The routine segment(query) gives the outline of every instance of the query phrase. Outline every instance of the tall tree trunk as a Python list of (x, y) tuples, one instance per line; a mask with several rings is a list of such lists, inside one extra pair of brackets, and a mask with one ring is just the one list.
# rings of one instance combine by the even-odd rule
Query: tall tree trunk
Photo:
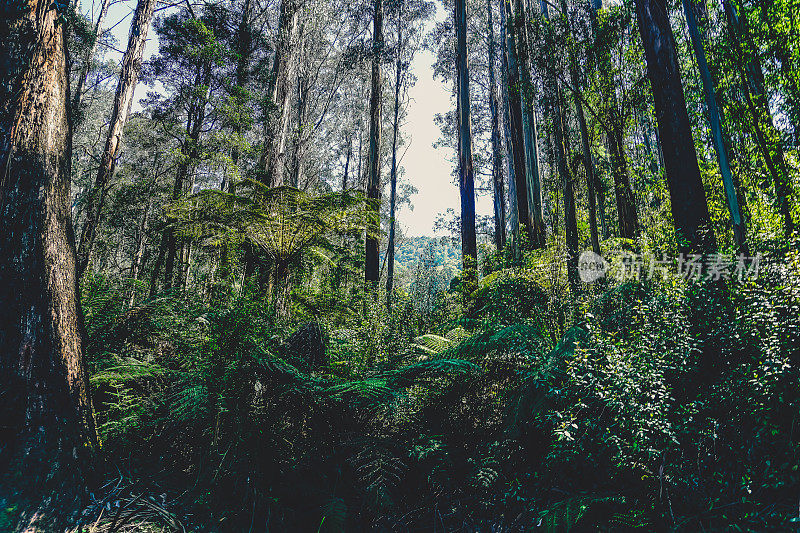
[(505, 225), (506, 213), (505, 190), (503, 176), (499, 119), (499, 106), (495, 76), (496, 48), (491, 0), (487, 0), (487, 13), (489, 76), (490, 96), (489, 100), (491, 117), (492, 169), (493, 197), (493, 208), (495, 228), (494, 237), (496, 250), (500, 252), (504, 248), (506, 239), (506, 229)]
[(390, 175), (390, 201), (389, 234), (387, 248), (387, 271), (386, 288), (387, 308), (391, 310), (392, 304), (394, 277), (396, 210), (397, 168), (397, 151), (399, 127), (399, 116), (400, 96), (403, 80), (403, 68), (402, 53), (403, 49), (402, 12), (403, 2), (397, 5), (396, 29), (397, 37), (395, 84), (394, 105), (392, 151), (392, 155)]
[[(199, 155), (199, 142), (206, 111), (206, 105), (210, 87), (212, 70), (210, 62), (198, 66), (194, 86), (196, 91), (200, 86), (205, 89), (201, 97), (196, 96), (191, 103), (187, 119), (186, 138), (181, 147), (181, 160), (178, 166), (173, 187), (172, 199), (175, 203), (182, 198), (190, 185), (190, 179)], [(183, 248), (182, 244), (177, 237), (174, 230), (175, 218), (169, 218), (165, 229), (166, 241), (166, 254), (164, 274), (164, 289), (171, 289), (175, 283), (175, 267), (176, 259), (179, 263), (178, 278), (182, 277), (183, 265), (181, 252)], [(182, 284), (181, 279), (177, 279), (178, 285)]]
[[(567, 250), (567, 275), (571, 291), (574, 293), (578, 291), (578, 236), (574, 184), (567, 162), (567, 153), (568, 134), (566, 130), (565, 111), (557, 78), (555, 61), (553, 55), (548, 58), (546, 83), (550, 94), (551, 106), (551, 115), (553, 126), (553, 139), (555, 146), (556, 167), (563, 190), (565, 233), (565, 238)], [(543, 17), (547, 20), (548, 30), (551, 31), (547, 3), (543, 0), (541, 4)]]
[(639, 224), (634, 195), (631, 187), (625, 150), (623, 127), (624, 123), (616, 120), (607, 131), (608, 146), (610, 151), (615, 192), (615, 197), (618, 215), (618, 229), (620, 237), (628, 239), (635, 239), (639, 231)]
[(744, 85), (743, 91), (746, 105), (751, 115), (753, 128), (759, 148), (762, 153), (767, 168), (772, 178), (778, 210), (782, 219), (786, 236), (792, 235), (795, 228), (789, 203), (791, 192), (790, 176), (786, 162), (779, 131), (775, 128), (764, 85), (763, 71), (757, 50), (744, 50), (743, 43), (749, 42), (749, 31), (745, 17), (740, 18), (735, 8), (730, 0), (722, 0), (731, 35), (731, 40), (734, 45), (735, 61)]
[(370, 107), (369, 174), (367, 186), (367, 198), (375, 203), (370, 207), (373, 211), (366, 229), (365, 258), (365, 281), (376, 285), (379, 275), (378, 235), (380, 231), (380, 169), (382, 81), (380, 61), (383, 50), (383, 0), (375, 0), (374, 4), (373, 25), (373, 47)]
[(277, 42), (276, 41), (272, 76), (268, 90), (269, 104), (276, 107), (267, 113), (264, 143), (260, 166), (264, 183), (268, 186), (279, 186), (285, 184), (285, 156), (290, 118), (291, 80), (297, 59), (295, 49), (299, 28), (299, 18), (300, 6), (298, 0), (285, 0), (281, 1)]
[[(512, 234), (518, 235), (522, 229), (533, 243), (535, 234), (530, 215), (527, 187), (526, 154), (524, 141), (521, 86), (520, 79), (520, 67), (517, 56), (517, 45), (513, 30), (508, 26), (513, 16), (511, 9), (511, 0), (501, 0), (503, 7), (501, 11), (501, 30), (505, 43), (503, 54), (506, 64), (506, 86), (508, 93), (510, 128), (510, 143), (513, 165), (513, 173), (516, 209), (516, 217), (511, 219)], [(513, 242), (515, 249), (519, 250), (520, 243), (519, 239)]]
[[(517, 210), (514, 165), (514, 155), (511, 138), (511, 112), (509, 94), (508, 69), (508, 57), (506, 43), (506, 33), (504, 4), (505, 0), (500, 0), (499, 8), (501, 24), (500, 46), (501, 70), (501, 80), (503, 135), (505, 146), (505, 154), (508, 185), (508, 218), (510, 224), (512, 244), (519, 242), (519, 224)], [(518, 250), (515, 244), (514, 248)]]
[[(583, 160), (586, 177), (591, 245), (594, 253), (600, 254), (600, 250), (596, 211), (596, 195), (595, 191), (596, 175), (587, 128), (586, 120), (581, 99), (581, 86), (577, 60), (574, 49), (570, 43), (569, 48), (569, 71), (575, 97), (574, 99), (580, 132)], [(561, 0), (561, 8), (565, 18), (567, 15), (567, 4), (565, 0)]]
[(462, 264), (465, 273), (476, 267), (477, 253), (475, 218), (475, 203), (470, 112), (469, 80), (467, 54), (466, 0), (455, 0), (454, 21), (456, 37), (457, 113), (458, 133), (459, 187), (461, 203), (461, 220)]
[(90, 257), (101, 215), (107, 187), (113, 175), (125, 125), (129, 115), (139, 75), (147, 35), (154, 10), (155, 0), (139, 0), (132, 20), (127, 48), (124, 57), (115, 96), (111, 119), (104, 149), (93, 188), (90, 194), (86, 221), (82, 231), (78, 253), (78, 276), (82, 275), (89, 263)]
[(644, 47), (648, 73), (653, 93), (657, 120), (664, 157), (666, 175), (670, 193), (672, 212), (679, 245), (684, 250), (707, 250), (716, 247), (716, 242), (710, 226), (710, 219), (685, 102), (674, 37), (669, 22), (667, 0), (635, 0), (637, 19)]
[(84, 87), (88, 78), (91, 67), (92, 60), (96, 51), (98, 42), (102, 33), (102, 25), (107, 14), (111, 0), (103, 0), (100, 11), (93, 30), (93, 40), (91, 46), (88, 46), (82, 59), (81, 70), (78, 76), (76, 86), (72, 96), (73, 97), (71, 111), (75, 113), (79, 111), (85, 94)]
[(746, 249), (746, 236), (745, 227), (740, 208), (736, 190), (732, 176), (721, 123), (721, 112), (716, 102), (715, 89), (705, 55), (704, 47), (695, 17), (693, 4), (692, 0), (682, 0), (683, 7), (694, 51), (704, 90), (706, 106), (713, 140), (724, 188), (726, 199), (732, 222), (735, 242), (740, 249)]
[[(297, 188), (301, 186), (303, 170), (302, 169), (303, 162), (304, 126), (308, 101), (308, 80), (304, 74), (298, 74), (296, 88), (296, 125), (293, 144), (290, 185)], [(302, 70), (303, 66), (298, 68)]]
[(525, 167), (529, 215), (533, 232), (531, 238), (533, 248), (537, 249), (545, 247), (545, 228), (543, 218), (541, 181), (539, 172), (537, 126), (534, 98), (534, 89), (530, 74), (530, 59), (527, 29), (527, 16), (522, 0), (515, 0), (513, 26), (516, 37), (517, 55), (521, 86), (521, 93), (523, 140), (525, 155)]
[(348, 139), (347, 150), (344, 168), (343, 170), (341, 191), (343, 192), (347, 191), (348, 185), (349, 172), (350, 162), (352, 154), (352, 133), (348, 135)]
[[(621, 238), (635, 239), (639, 230), (638, 215), (628, 173), (624, 141), (624, 121), (621, 117), (613, 116), (608, 122), (602, 125), (606, 133), (606, 139), (608, 151), (611, 157), (615, 199), (617, 207), (619, 232)], [(616, 111), (619, 107), (614, 80), (612, 76), (613, 71), (609, 54), (595, 52), (596, 58), (599, 68), (602, 81), (604, 96), (608, 100), (607, 104)], [(596, 177), (595, 184), (604, 238), (609, 238), (609, 231), (605, 219), (605, 191), (600, 179)], [(602, 7), (602, 0), (590, 0), (591, 26), (594, 37), (600, 34), (597, 13)]]
[(86, 498), (84, 477), (89, 453), (96, 440), (86, 366), (82, 351), (83, 325), (79, 299), (70, 211), (70, 171), (71, 127), (68, 108), (69, 85), (64, 30), (55, 3), (33, 0), (23, 9), (15, 10), (8, 4), (3, 9), (0, 21), (0, 99), (0, 287), (0, 374), (3, 380), (0, 407), (0, 495), (7, 524), (19, 531), (63, 531), (76, 517)]

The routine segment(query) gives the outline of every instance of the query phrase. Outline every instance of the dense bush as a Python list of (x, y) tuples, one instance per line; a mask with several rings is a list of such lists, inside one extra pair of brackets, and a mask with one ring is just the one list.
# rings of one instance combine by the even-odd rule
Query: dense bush
[[(785, 269), (767, 269), (759, 279), (742, 282), (688, 282), (671, 278), (611, 286), (578, 310), (580, 322), (553, 343), (548, 325), (556, 322), (545, 294), (523, 269), (508, 268), (484, 279), (474, 295), (466, 321), (440, 294), (445, 310), (432, 332), (414, 330), (411, 302), (398, 302), (392, 314), (367, 298), (354, 305), (368, 312), (335, 313), (309, 325), (297, 324), (298, 335), (277, 327), (267, 305), (244, 293), (215, 308), (182, 294), (165, 295), (128, 309), (129, 287), (101, 277), (87, 278), (83, 288), (96, 407), (107, 461), (132, 479), (175, 495), (175, 511), (200, 530), (246, 530), (254, 520), (268, 520), (271, 528), (296, 531), (427, 530), (432, 523), (445, 530), (609, 529), (750, 530), (788, 528), (795, 523), (799, 465), (796, 438), (800, 287), (796, 260)], [(317, 330), (326, 352), (310, 361), (297, 342)]]

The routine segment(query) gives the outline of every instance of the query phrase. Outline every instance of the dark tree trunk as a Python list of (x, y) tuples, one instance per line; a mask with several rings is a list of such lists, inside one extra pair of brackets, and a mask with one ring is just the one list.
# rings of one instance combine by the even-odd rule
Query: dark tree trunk
[(383, 5), (382, 0), (375, 0), (374, 4), (373, 25), (373, 50), (370, 107), (369, 176), (367, 186), (367, 198), (375, 203), (371, 206), (373, 213), (366, 229), (365, 258), (365, 281), (369, 284), (376, 284), (379, 276), (378, 236), (380, 231), (380, 169), (382, 80), (380, 63), (383, 50)]
[(495, 229), (494, 233), (495, 247), (499, 253), (505, 246), (506, 236), (505, 220), (506, 216), (505, 191), (503, 176), (499, 119), (499, 106), (495, 76), (496, 48), (491, 0), (487, 0), (487, 16), (489, 63), (489, 78), (490, 96), (489, 101), (492, 127), (491, 132), (492, 155), (493, 206)]
[[(522, 99), (519, 66), (516, 49), (516, 40), (513, 32), (509, 25), (510, 20), (513, 16), (511, 9), (511, 0), (501, 0), (503, 7), (501, 11), (501, 26), (505, 44), (503, 53), (506, 61), (506, 75), (509, 107), (510, 129), (510, 143), (513, 165), (513, 173), (516, 210), (516, 220), (511, 220), (512, 234), (518, 235), (521, 229), (525, 232), (530, 240), (534, 241), (534, 230), (530, 216), (527, 187), (526, 158), (524, 140), (522, 106)], [(518, 249), (520, 245), (520, 241), (514, 241), (514, 246)]]
[(715, 239), (710, 227), (710, 219), (685, 102), (674, 37), (669, 22), (666, 0), (635, 0), (637, 19), (644, 47), (648, 73), (654, 97), (656, 114), (664, 158), (666, 175), (670, 192), (671, 207), (679, 245), (682, 249), (707, 250), (716, 247)]
[(521, 0), (515, 0), (513, 26), (516, 39), (518, 66), (520, 77), (520, 83), (522, 114), (523, 141), (525, 153), (525, 167), (529, 216), (533, 232), (531, 238), (532, 248), (539, 249), (544, 247), (546, 234), (543, 218), (541, 182), (539, 171), (538, 138), (536, 115), (534, 101), (534, 88), (531, 80), (530, 69), (530, 58), (527, 29), (527, 17), (524, 5)]
[(85, 499), (84, 477), (89, 452), (96, 441), (85, 360), (82, 353), (82, 316), (80, 308), (70, 210), (70, 167), (71, 129), (68, 110), (68, 78), (64, 25), (59, 22), (55, 3), (32, 0), (25, 10), (14, 11), (10, 3), (0, 10), (0, 170), (0, 367), (2, 382), (0, 418), (0, 499), (10, 529), (22, 531), (63, 531), (75, 518)]
[[(570, 288), (573, 293), (578, 292), (578, 237), (576, 208), (574, 190), (574, 182), (569, 169), (567, 160), (568, 148), (568, 134), (566, 130), (565, 111), (557, 78), (555, 61), (552, 55), (548, 58), (546, 82), (551, 102), (551, 115), (553, 126), (553, 139), (555, 146), (556, 167), (563, 190), (565, 233), (565, 238), (567, 250), (567, 275)], [(543, 17), (549, 21), (548, 5), (543, 0), (541, 4)], [(566, 13), (562, 14), (566, 17)]]
[(155, 5), (155, 0), (139, 0), (132, 20), (127, 48), (122, 61), (121, 70), (114, 101), (109, 129), (94, 185), (89, 197), (86, 221), (81, 234), (80, 244), (78, 248), (78, 276), (82, 275), (89, 263), (91, 253), (100, 219), (108, 185), (113, 176), (125, 125), (129, 115), (137, 83), (147, 36)]
[(638, 216), (635, 204), (635, 200), (629, 179), (627, 160), (625, 153), (624, 136), (621, 123), (617, 123), (607, 132), (608, 143), (611, 153), (612, 173), (614, 181), (615, 197), (618, 215), (618, 229), (620, 237), (628, 239), (635, 239), (639, 230)]
[(683, 7), (694, 51), (704, 90), (704, 94), (711, 132), (722, 178), (726, 200), (731, 218), (735, 242), (740, 249), (746, 249), (746, 234), (738, 199), (737, 193), (732, 176), (722, 130), (721, 111), (717, 105), (715, 88), (706, 59), (703, 42), (695, 17), (694, 8), (692, 0), (683, 0)]
[(386, 288), (387, 308), (391, 310), (392, 304), (394, 277), (396, 210), (397, 168), (397, 150), (399, 127), (399, 117), (400, 95), (403, 82), (403, 68), (402, 53), (403, 47), (402, 34), (402, 2), (397, 7), (396, 29), (397, 33), (396, 65), (395, 80), (394, 107), (393, 126), (392, 155), (390, 175), (390, 199), (389, 206), (390, 210), (389, 233), (387, 248), (387, 271)]
[(462, 263), (465, 273), (476, 267), (477, 253), (475, 218), (475, 203), (470, 112), (469, 80), (467, 54), (466, 0), (455, 0), (454, 21), (456, 36), (457, 113), (458, 133), (459, 185), (461, 204), (461, 221)]

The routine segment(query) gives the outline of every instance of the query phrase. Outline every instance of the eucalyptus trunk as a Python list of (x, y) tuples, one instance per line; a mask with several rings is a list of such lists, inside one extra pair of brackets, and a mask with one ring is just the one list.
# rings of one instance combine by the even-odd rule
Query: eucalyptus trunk
[[(511, 220), (512, 232), (518, 236), (523, 230), (530, 241), (534, 240), (534, 230), (530, 216), (527, 179), (525, 145), (524, 141), (522, 100), (520, 76), (520, 66), (518, 61), (516, 40), (513, 30), (509, 27), (509, 23), (513, 16), (510, 0), (501, 0), (503, 7), (501, 11), (501, 27), (505, 43), (504, 50), (504, 57), (506, 61), (506, 73), (510, 128), (510, 151), (512, 155), (516, 214), (516, 218)], [(521, 238), (514, 241), (514, 248), (519, 250)]]
[(5, 526), (14, 531), (62, 531), (69, 527), (86, 501), (84, 476), (90, 452), (96, 441), (86, 364), (82, 352), (83, 320), (79, 299), (70, 209), (70, 173), (71, 127), (68, 105), (69, 85), (65, 32), (55, 3), (31, 0), (25, 10), (14, 11), (7, 5), (0, 24), (0, 112), (0, 308), (2, 312), (0, 335), (0, 373), (3, 381), (0, 406), (0, 495)]
[(456, 35), (457, 117), (458, 134), (459, 186), (461, 205), (462, 266), (465, 273), (476, 267), (477, 253), (475, 218), (475, 202), (470, 111), (469, 79), (467, 55), (467, 27), (466, 0), (455, 0), (454, 21)]
[(382, 77), (380, 61), (383, 48), (383, 0), (375, 0), (373, 18), (373, 47), (370, 107), (370, 128), (367, 197), (373, 202), (371, 206), (372, 214), (366, 228), (365, 257), (365, 281), (369, 284), (376, 284), (379, 277), (379, 266), (378, 237), (380, 230), (380, 170)]
[(701, 178), (681, 81), (676, 44), (670, 25), (666, 0), (635, 0), (637, 20), (644, 48), (648, 75), (653, 93), (659, 134), (664, 155), (665, 171), (670, 192), (671, 206), (679, 246), (684, 250), (702, 251), (716, 248), (716, 242), (710, 226), (710, 216)]
[(763, 70), (757, 49), (753, 50), (752, 44), (746, 51), (743, 44), (749, 44), (749, 31), (746, 17), (740, 17), (731, 0), (722, 0), (734, 48), (736, 66), (742, 79), (744, 87), (743, 91), (746, 105), (751, 116), (753, 131), (768, 170), (772, 178), (777, 207), (783, 222), (785, 235), (790, 237), (795, 228), (790, 207), (791, 185), (789, 172), (781, 142), (781, 134), (775, 127), (765, 88)]
[(89, 263), (108, 188), (114, 173), (124, 131), (130, 112), (141, 66), (147, 35), (154, 11), (156, 0), (139, 0), (132, 20), (127, 48), (122, 61), (121, 70), (115, 95), (110, 124), (94, 185), (89, 195), (87, 214), (78, 249), (78, 275), (82, 275)]
[(534, 248), (543, 248), (545, 244), (545, 230), (543, 218), (541, 182), (539, 171), (538, 152), (537, 125), (534, 101), (534, 89), (530, 74), (530, 58), (527, 29), (527, 18), (524, 3), (520, 0), (515, 0), (513, 25), (516, 38), (518, 65), (520, 76), (520, 83), (522, 114), (523, 142), (525, 153), (525, 167), (529, 214), (532, 228), (531, 243)]
[(397, 154), (399, 126), (400, 95), (403, 81), (402, 40), (402, 3), (398, 5), (396, 24), (398, 45), (396, 50), (395, 73), (394, 108), (393, 125), (392, 154), (390, 177), (390, 200), (389, 235), (387, 247), (387, 271), (386, 288), (387, 308), (391, 309), (393, 296), (396, 226), (396, 201), (397, 179)]
[(706, 58), (703, 41), (696, 21), (692, 0), (682, 0), (684, 12), (698, 67), (704, 90), (705, 101), (713, 140), (724, 188), (726, 200), (732, 223), (735, 242), (740, 249), (746, 249), (746, 232), (730, 167), (728, 153), (724, 141), (721, 117), (721, 111), (717, 105), (715, 89)]
[(487, 0), (487, 12), (489, 79), (490, 96), (489, 100), (491, 118), (492, 172), (493, 196), (493, 210), (495, 227), (494, 236), (495, 246), (498, 252), (504, 248), (506, 240), (506, 228), (505, 223), (506, 213), (505, 190), (503, 176), (500, 129), (499, 122), (499, 106), (495, 76), (496, 48), (491, 0)]
[(291, 83), (292, 74), (295, 69), (297, 59), (295, 51), (299, 30), (299, 20), (300, 6), (297, 0), (282, 0), (280, 8), (278, 35), (275, 45), (272, 73), (267, 93), (269, 107), (265, 122), (264, 145), (259, 166), (264, 184), (271, 187), (285, 185), (286, 162), (285, 161), (291, 109), (290, 101), (292, 96)]

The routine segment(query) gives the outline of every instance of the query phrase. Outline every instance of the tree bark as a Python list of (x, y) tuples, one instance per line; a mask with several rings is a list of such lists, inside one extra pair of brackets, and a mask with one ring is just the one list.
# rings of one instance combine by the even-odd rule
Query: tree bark
[(527, 16), (522, 0), (515, 0), (513, 25), (516, 39), (518, 66), (520, 74), (520, 87), (521, 95), (523, 142), (525, 157), (526, 188), (528, 200), (529, 215), (532, 229), (531, 242), (533, 249), (539, 249), (545, 247), (545, 228), (543, 219), (541, 181), (539, 171), (538, 140), (536, 115), (534, 101), (534, 89), (530, 74), (530, 59), (527, 30)]
[(496, 48), (492, 10), (492, 0), (487, 0), (487, 11), (489, 78), (490, 95), (489, 99), (491, 119), (492, 171), (493, 195), (493, 210), (495, 227), (494, 238), (496, 250), (501, 253), (505, 245), (506, 237), (505, 221), (506, 217), (505, 190), (503, 176), (499, 119), (499, 106), (495, 76)]
[(155, 5), (155, 0), (139, 0), (132, 19), (128, 45), (122, 61), (122, 67), (116, 91), (110, 124), (104, 149), (93, 188), (90, 193), (86, 221), (83, 228), (78, 249), (78, 276), (82, 275), (89, 263), (91, 253), (102, 212), (106, 191), (113, 175), (125, 125), (129, 115), (137, 83), (147, 36)]
[(373, 47), (370, 109), (369, 174), (367, 186), (367, 198), (373, 202), (372, 209), (372, 216), (367, 225), (366, 231), (365, 254), (365, 281), (369, 284), (376, 284), (379, 277), (378, 235), (380, 231), (380, 181), (381, 117), (382, 85), (381, 62), (381, 56), (383, 52), (383, 0), (375, 0), (373, 18)]
[(0, 310), (0, 371), (3, 381), (0, 408), (0, 498), (14, 531), (63, 531), (76, 517), (86, 498), (84, 478), (89, 453), (96, 440), (86, 367), (82, 351), (83, 326), (78, 291), (70, 210), (70, 169), (71, 127), (68, 108), (69, 86), (64, 25), (59, 22), (55, 3), (33, 0), (21, 11), (5, 5), (0, 16), (0, 129)]
[(721, 111), (717, 105), (715, 88), (706, 59), (703, 42), (697, 24), (692, 0), (682, 0), (683, 8), (704, 90), (706, 106), (714, 145), (722, 178), (724, 190), (733, 228), (735, 242), (740, 249), (746, 249), (746, 232), (729, 163), (728, 155), (724, 141), (721, 120)]
[[(505, 41), (504, 52), (504, 57), (506, 61), (506, 73), (509, 107), (510, 129), (510, 142), (513, 165), (513, 172), (516, 210), (516, 218), (511, 220), (512, 234), (518, 235), (523, 229), (532, 243), (535, 234), (530, 215), (527, 187), (526, 157), (523, 128), (522, 101), (520, 77), (520, 66), (518, 62), (514, 32), (509, 27), (509, 23), (513, 16), (511, 9), (511, 0), (500, 0), (504, 3), (501, 12), (501, 30)], [(516, 249), (520, 248), (520, 238), (513, 243)]]
[(665, 170), (670, 193), (672, 211), (679, 247), (684, 250), (702, 251), (715, 248), (716, 242), (710, 226), (710, 219), (685, 102), (674, 37), (669, 22), (667, 0), (635, 0), (637, 19), (645, 53), (648, 74), (653, 92), (659, 133), (664, 154)]
[(458, 133), (459, 185), (461, 208), (462, 264), (465, 274), (476, 267), (477, 253), (475, 218), (475, 205), (474, 182), (472, 154), (472, 138), (470, 116), (469, 80), (467, 54), (466, 0), (455, 0), (454, 21), (456, 36), (457, 113)]
[(275, 47), (272, 76), (268, 90), (269, 104), (275, 107), (267, 112), (264, 146), (260, 166), (264, 182), (268, 187), (285, 185), (285, 156), (290, 114), (291, 85), (290, 80), (295, 67), (296, 55), (294, 50), (298, 32), (300, 6), (297, 0), (285, 0), (281, 3), (279, 20), (278, 35)]
[(399, 127), (399, 116), (400, 96), (403, 80), (403, 67), (402, 54), (403, 48), (402, 33), (402, 1), (397, 7), (396, 29), (397, 33), (396, 66), (395, 79), (392, 154), (390, 177), (390, 201), (389, 234), (387, 248), (387, 272), (386, 287), (387, 309), (391, 310), (393, 295), (395, 250), (396, 204), (397, 174), (397, 151)]
[[(596, 211), (596, 195), (595, 190), (596, 174), (589, 139), (587, 125), (580, 94), (581, 88), (577, 59), (573, 47), (569, 44), (569, 68), (571, 81), (575, 95), (575, 107), (580, 131), (583, 160), (586, 177), (591, 246), (594, 253), (600, 254), (600, 250)], [(561, 6), (565, 16), (567, 12), (566, 0), (561, 0)]]

